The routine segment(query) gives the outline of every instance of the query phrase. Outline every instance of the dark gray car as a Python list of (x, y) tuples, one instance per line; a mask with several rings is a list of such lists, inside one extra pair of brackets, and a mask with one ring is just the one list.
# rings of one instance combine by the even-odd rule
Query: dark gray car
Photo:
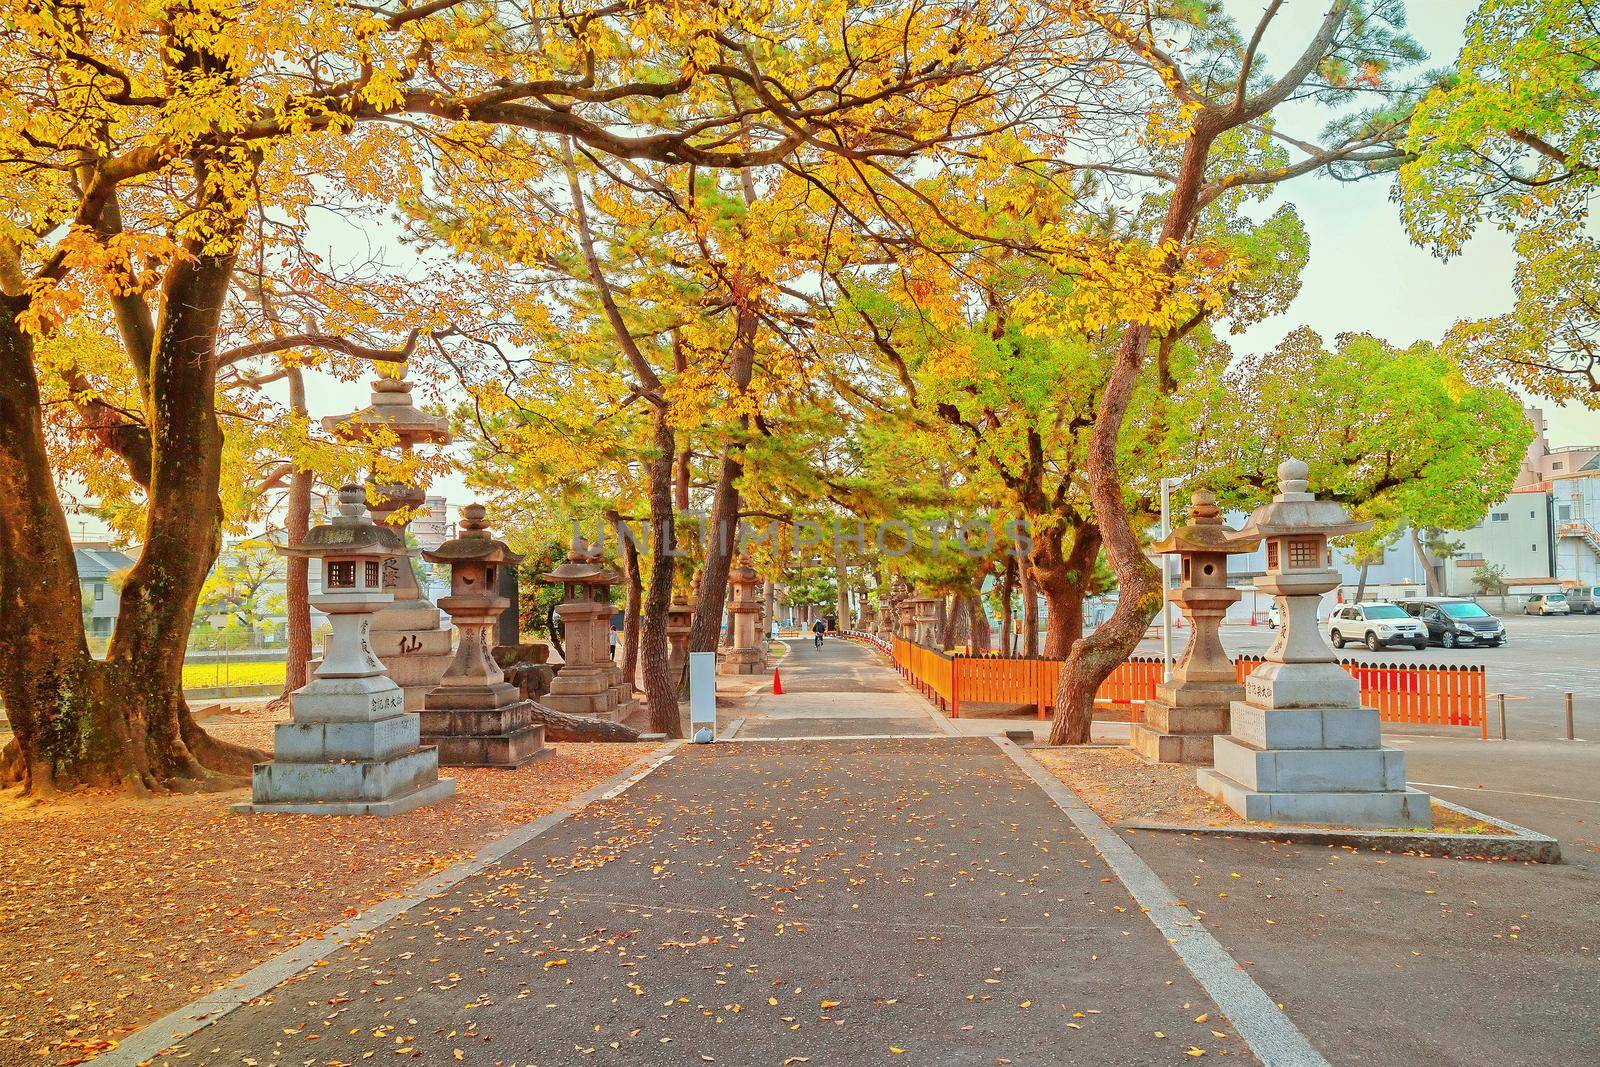
[(1506, 635), (1503, 623), (1469, 598), (1417, 598), (1398, 602), (1405, 611), (1421, 620), (1427, 626), (1429, 643), (1448, 648), (1463, 647), (1496, 647), (1505, 643)]

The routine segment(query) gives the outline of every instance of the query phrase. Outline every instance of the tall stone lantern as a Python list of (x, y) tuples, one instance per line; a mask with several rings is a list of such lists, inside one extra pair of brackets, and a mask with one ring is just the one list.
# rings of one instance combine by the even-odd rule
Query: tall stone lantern
[(905, 603), (911, 605), (913, 630), (912, 641), (925, 647), (935, 647), (940, 643), (938, 629), (940, 600), (921, 594), (909, 598)]
[(451, 593), (439, 602), (457, 628), (458, 638), (455, 656), (437, 687), (427, 694), (420, 716), (423, 742), (437, 746), (444, 766), (518, 767), (551, 751), (543, 745), (543, 726), (532, 722), (532, 703), (521, 699), (517, 686), (511, 685), (490, 653), (489, 635), (510, 601), (499, 593), (501, 570), (521, 563), (522, 557), (489, 535), (483, 506), (473, 503), (462, 510), (459, 535), (423, 555), (428, 561), (450, 567)]
[(759, 631), (759, 623), (762, 607), (757, 595), (757, 590), (761, 583), (760, 575), (742, 558), (729, 574), (730, 597), (729, 610), (733, 617), (731, 648), (722, 658), (719, 668), (721, 673), (735, 675), (758, 674), (766, 667), (765, 638)]
[(558, 671), (544, 702), (555, 710), (606, 718), (615, 708), (615, 696), (611, 674), (607, 631), (612, 611), (610, 603), (599, 602), (593, 598), (594, 581), (602, 575), (602, 568), (591, 562), (581, 546), (574, 546), (563, 563), (542, 577), (563, 586), (563, 600), (554, 610), (562, 621), (564, 662)]
[(1220, 640), (1220, 625), (1229, 605), (1241, 599), (1240, 591), (1227, 587), (1228, 555), (1254, 551), (1260, 539), (1238, 534), (1224, 524), (1213, 493), (1203, 490), (1193, 493), (1188, 522), (1151, 547), (1157, 552), (1181, 557), (1181, 586), (1168, 597), (1178, 605), (1191, 625), (1191, 637), (1170, 678), (1157, 685), (1155, 699), (1144, 704), (1144, 722), (1132, 725), (1130, 745), (1145, 758), (1166, 763), (1212, 763), (1213, 737), (1229, 732), (1229, 706), (1245, 694)]
[(1315, 823), (1364, 827), (1430, 827), (1430, 797), (1406, 786), (1403, 752), (1382, 746), (1378, 710), (1360, 705), (1358, 682), (1340, 668), (1316, 624), (1320, 598), (1340, 582), (1330, 556), (1328, 538), (1367, 530), (1371, 523), (1356, 521), (1336, 502), (1318, 500), (1309, 492), (1307, 464), (1292, 458), (1278, 465), (1279, 494), (1255, 511), (1234, 538), (1267, 542), (1266, 572), (1255, 584), (1275, 597), (1283, 624), (1264, 661), (1246, 680), (1244, 701), (1231, 704), (1231, 734), (1214, 739), (1214, 767), (1198, 771), (1198, 784), (1248, 820)]
[(690, 600), (680, 593), (675, 593), (669, 604), (665, 628), (669, 649), (669, 671), (673, 679), (685, 679), (688, 659), (688, 645), (692, 627), (694, 608)]
[[(393, 593), (393, 602), (377, 613), (372, 622), (372, 642), (396, 682), (405, 690), (407, 710), (420, 710), (426, 695), (440, 682), (452, 659), (450, 630), (442, 627), (439, 609), (422, 592), (409, 557), (395, 560), (385, 584)], [(369, 448), (375, 431), (393, 434), (403, 454), (420, 444), (448, 444), (451, 439), (446, 421), (415, 408), (412, 399), (413, 384), (403, 378), (379, 377), (372, 383), (370, 406), (352, 413), (323, 419), (324, 429), (338, 437)], [(377, 522), (394, 530), (403, 542), (411, 513), (425, 502), (425, 485), (373, 484), (376, 501), (370, 508)]]
[(616, 613), (612, 590), (625, 576), (604, 560), (603, 551), (599, 544), (592, 542), (586, 560), (598, 568), (599, 573), (590, 580), (591, 599), (607, 608), (603, 623), (603, 629), (597, 638), (604, 653), (613, 692), (613, 710), (617, 721), (625, 723), (633, 708), (633, 693), (632, 680), (625, 678), (623, 670), (610, 650), (612, 626)]
[(455, 791), (454, 781), (438, 777), (438, 751), (430, 746), (419, 747), (419, 719), (405, 710), (404, 693), (385, 671), (369, 640), (373, 613), (393, 600), (384, 580), (387, 567), (408, 553), (394, 530), (374, 524), (365, 504), (365, 491), (359, 486), (344, 486), (338, 494), (338, 516), (310, 530), (302, 543), (282, 549), (287, 555), (321, 558), (324, 577), (321, 590), (310, 602), (331, 620), (332, 633), (312, 681), (291, 695), (292, 721), (274, 726), (274, 761), (254, 766), (251, 802), (234, 806), (236, 812), (347, 815), (392, 815), (443, 799)]

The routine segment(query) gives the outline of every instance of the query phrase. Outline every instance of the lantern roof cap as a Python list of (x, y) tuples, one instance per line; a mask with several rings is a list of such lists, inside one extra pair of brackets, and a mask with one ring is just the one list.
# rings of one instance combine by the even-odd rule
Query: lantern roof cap
[(414, 406), (412, 399), (413, 383), (405, 379), (403, 369), (400, 377), (379, 376), (372, 383), (369, 406), (346, 415), (325, 417), (322, 422), (325, 431), (347, 439), (361, 439), (369, 430), (383, 428), (394, 433), (405, 447), (418, 443), (446, 444), (451, 441), (447, 419), (428, 414)]
[(1190, 520), (1187, 524), (1175, 528), (1164, 538), (1152, 544), (1152, 551), (1159, 553), (1205, 552), (1236, 554), (1253, 551), (1260, 542), (1259, 536), (1244, 535), (1223, 523), (1215, 495), (1206, 489), (1194, 491), (1187, 512)]
[(593, 584), (593, 580), (602, 573), (602, 569), (589, 561), (590, 557), (580, 545), (575, 545), (569, 552), (565, 561), (541, 577), (549, 581), (584, 585)]
[(335, 555), (343, 556), (394, 557), (415, 555), (413, 551), (406, 548), (399, 533), (388, 527), (374, 523), (366, 505), (366, 491), (361, 485), (344, 485), (338, 492), (338, 512), (329, 522), (313, 527), (299, 543), (278, 549), (284, 555), (314, 557)]
[(1279, 492), (1271, 501), (1254, 510), (1235, 536), (1260, 538), (1290, 535), (1317, 535), (1330, 537), (1363, 532), (1371, 528), (1374, 522), (1353, 519), (1347, 509), (1335, 501), (1317, 499), (1309, 490), (1308, 467), (1304, 462), (1290, 457), (1278, 466)]
[(421, 553), (428, 562), (448, 564), (470, 562), (515, 564), (522, 562), (523, 556), (510, 550), (504, 543), (492, 537), (485, 522), (486, 510), (481, 504), (473, 503), (463, 508), (456, 538), (444, 542), (432, 550)]

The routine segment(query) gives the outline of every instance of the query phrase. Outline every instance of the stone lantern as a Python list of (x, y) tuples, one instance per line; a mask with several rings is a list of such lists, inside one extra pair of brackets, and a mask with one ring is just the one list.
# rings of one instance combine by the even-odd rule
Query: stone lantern
[(915, 643), (931, 648), (936, 647), (940, 644), (939, 627), (939, 610), (941, 603), (939, 599), (919, 594), (908, 599), (905, 603), (911, 606), (913, 630), (912, 639)]
[(532, 722), (532, 706), (505, 677), (489, 650), (489, 633), (510, 601), (499, 593), (501, 570), (519, 564), (523, 558), (490, 536), (485, 523), (485, 508), (475, 503), (462, 510), (459, 536), (424, 554), (425, 560), (450, 567), (451, 593), (439, 602), (458, 630), (456, 654), (439, 685), (427, 695), (420, 715), (424, 742), (438, 746), (441, 763), (448, 766), (517, 767), (551, 751), (543, 745), (543, 726)]
[(1359, 683), (1338, 666), (1316, 623), (1321, 596), (1336, 587), (1340, 577), (1332, 565), (1328, 538), (1368, 530), (1370, 523), (1354, 521), (1339, 503), (1317, 500), (1309, 491), (1307, 464), (1291, 458), (1278, 466), (1280, 491), (1271, 502), (1255, 510), (1234, 538), (1267, 542), (1267, 571), (1255, 584), (1276, 599), (1283, 624), (1263, 663), (1246, 680), (1244, 701), (1231, 704), (1231, 734), (1214, 739), (1214, 767), (1197, 772), (1200, 786), (1249, 820), (1313, 823), (1365, 827), (1429, 827), (1432, 820), (1429, 796), (1406, 787), (1403, 752), (1381, 746), (1379, 712), (1359, 704)]
[(1168, 537), (1152, 546), (1154, 551), (1181, 557), (1181, 586), (1168, 597), (1178, 604), (1191, 626), (1191, 637), (1170, 678), (1157, 686), (1155, 699), (1144, 704), (1144, 721), (1131, 726), (1131, 747), (1148, 759), (1166, 763), (1212, 763), (1213, 736), (1228, 733), (1230, 704), (1244, 697), (1243, 687), (1238, 684), (1235, 667), (1220, 643), (1220, 623), (1229, 605), (1241, 599), (1240, 591), (1227, 587), (1228, 555), (1254, 551), (1260, 539), (1241, 535), (1224, 525), (1213, 494), (1203, 490), (1193, 493), (1188, 524), (1174, 529)]
[[(385, 661), (394, 680), (406, 691), (407, 710), (419, 710), (427, 693), (439, 683), (451, 661), (451, 636), (448, 628), (441, 628), (440, 610), (424, 596), (408, 556), (394, 562), (388, 582), (394, 601), (375, 616), (371, 626), (373, 647)], [(339, 438), (370, 448), (374, 434), (393, 434), (403, 454), (420, 444), (447, 444), (451, 440), (446, 421), (417, 409), (412, 401), (413, 384), (402, 377), (379, 377), (373, 382), (369, 407), (346, 415), (324, 418), (323, 428)], [(377, 522), (394, 530), (404, 540), (410, 514), (425, 502), (425, 487), (394, 484), (373, 485), (376, 501), (370, 509)]]
[(762, 608), (757, 595), (757, 589), (761, 583), (760, 577), (747, 561), (742, 559), (729, 573), (730, 598), (729, 611), (733, 616), (731, 647), (722, 659), (719, 669), (723, 674), (744, 675), (760, 673), (767, 665), (764, 634), (759, 633), (759, 621)]
[(591, 597), (596, 603), (605, 605), (608, 610), (604, 618), (604, 631), (599, 635), (600, 647), (606, 651), (606, 662), (613, 692), (613, 708), (617, 722), (625, 722), (633, 709), (633, 680), (625, 678), (622, 668), (610, 650), (612, 625), (617, 610), (612, 598), (612, 588), (623, 581), (623, 575), (604, 561), (602, 550), (598, 544), (591, 544), (591, 552), (586, 556), (587, 561), (597, 567), (599, 572), (590, 582)]
[(310, 530), (302, 543), (282, 549), (288, 555), (321, 558), (324, 578), (321, 590), (310, 602), (331, 620), (332, 632), (313, 679), (291, 695), (292, 721), (274, 726), (274, 761), (254, 766), (251, 803), (236, 805), (235, 811), (388, 816), (443, 799), (455, 791), (455, 782), (438, 778), (438, 753), (434, 747), (419, 747), (419, 719), (405, 711), (404, 695), (373, 651), (369, 637), (373, 613), (393, 600), (384, 580), (388, 565), (408, 554), (395, 531), (374, 524), (365, 506), (365, 490), (358, 486), (345, 486), (339, 491), (337, 517)]
[(615, 696), (610, 669), (608, 630), (612, 609), (610, 603), (594, 600), (593, 593), (596, 579), (602, 576), (603, 569), (590, 561), (582, 547), (575, 545), (564, 563), (542, 577), (563, 586), (563, 600), (555, 609), (563, 624), (563, 662), (544, 701), (549, 706), (560, 711), (599, 717), (608, 716), (615, 708)]
[(686, 678), (689, 637), (692, 629), (694, 607), (682, 593), (674, 595), (668, 607), (665, 630), (669, 645), (669, 671), (672, 678), (677, 679)]

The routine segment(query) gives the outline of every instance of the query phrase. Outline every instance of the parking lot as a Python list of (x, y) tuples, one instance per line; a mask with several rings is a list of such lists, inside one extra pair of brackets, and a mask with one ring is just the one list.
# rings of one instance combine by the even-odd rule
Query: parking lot
[[(1600, 740), (1600, 616), (1539, 617), (1510, 614), (1500, 616), (1506, 627), (1508, 642), (1499, 648), (1429, 648), (1420, 652), (1407, 647), (1374, 652), (1349, 646), (1338, 655), (1363, 664), (1485, 665), (1490, 693), (1507, 693), (1508, 736), (1525, 740), (1552, 740), (1564, 735), (1564, 694), (1574, 693), (1577, 736)], [(1228, 626), (1223, 629), (1223, 644), (1230, 653), (1263, 653), (1271, 643), (1275, 632), (1264, 625), (1256, 627)], [(1144, 640), (1139, 651), (1159, 655), (1161, 644), (1159, 637)], [(1178, 655), (1187, 639), (1187, 630), (1174, 630), (1174, 654)]]

